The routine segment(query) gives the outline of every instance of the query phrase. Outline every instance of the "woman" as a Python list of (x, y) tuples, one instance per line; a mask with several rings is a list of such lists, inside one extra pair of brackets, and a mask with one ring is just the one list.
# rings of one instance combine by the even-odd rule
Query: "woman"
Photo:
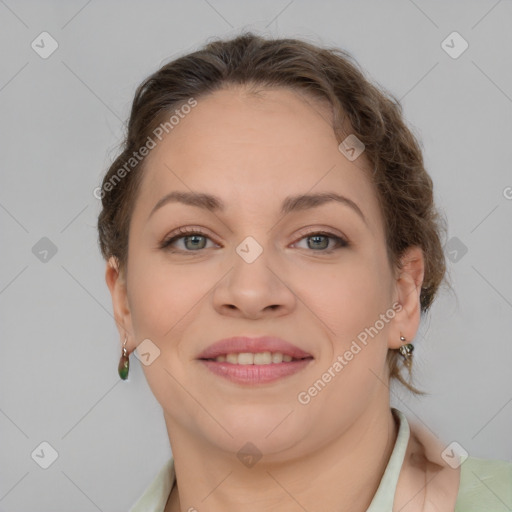
[(149, 386), (162, 407), (173, 456), (131, 511), (375, 511), (442, 511), (505, 510), (512, 505), (512, 463), (460, 457), (453, 445), (445, 446), (418, 425), (411, 425), (403, 413), (389, 405), (389, 379), (397, 379), (414, 393), (411, 370), (413, 343), (422, 316), (428, 311), (443, 280), (446, 268), (440, 236), (443, 226), (434, 205), (431, 179), (425, 170), (419, 144), (404, 123), (399, 104), (369, 83), (347, 53), (291, 39), (269, 40), (247, 33), (228, 41), (217, 41), (162, 67), (139, 87), (134, 98), (124, 149), (106, 174), (101, 190), (103, 208), (98, 222), (101, 251), (107, 262), (106, 275), (122, 345), (119, 375), (126, 379), (130, 353), (137, 348)]

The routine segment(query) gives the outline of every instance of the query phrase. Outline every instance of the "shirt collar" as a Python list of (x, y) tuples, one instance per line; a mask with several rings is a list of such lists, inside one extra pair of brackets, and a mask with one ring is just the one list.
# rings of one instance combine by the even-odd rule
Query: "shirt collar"
[(410, 430), (408, 422), (404, 414), (396, 408), (390, 408), (399, 420), (399, 427), (396, 441), (391, 455), (377, 490), (366, 512), (379, 512), (385, 510), (392, 510), (398, 480), (404, 459), (410, 435)]

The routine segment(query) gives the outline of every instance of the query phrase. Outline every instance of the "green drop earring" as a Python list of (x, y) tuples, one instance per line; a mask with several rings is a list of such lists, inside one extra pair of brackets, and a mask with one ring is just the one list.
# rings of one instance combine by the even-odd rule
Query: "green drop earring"
[(123, 350), (119, 363), (118, 367), (118, 371), (119, 375), (122, 380), (126, 380), (128, 376), (129, 370), (129, 355), (126, 348), (127, 338), (126, 336), (123, 345)]
[[(404, 359), (404, 363), (405, 365), (408, 369), (410, 371), (412, 363), (412, 354), (415, 346), (410, 343), (406, 343), (399, 347), (399, 352)], [(400, 340), (405, 343), (406, 339), (406, 338), (402, 336), (400, 336)]]

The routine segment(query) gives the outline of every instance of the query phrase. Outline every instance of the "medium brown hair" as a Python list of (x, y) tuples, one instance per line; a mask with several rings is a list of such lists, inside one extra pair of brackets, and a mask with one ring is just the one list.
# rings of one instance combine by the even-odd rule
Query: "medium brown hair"
[[(285, 87), (326, 102), (332, 107), (334, 130), (339, 143), (344, 139), (347, 120), (351, 131), (365, 146), (364, 157), (372, 169), (368, 174), (374, 184), (384, 221), (387, 253), (391, 267), (398, 272), (402, 267), (401, 257), (409, 246), (419, 246), (423, 252), (425, 268), (420, 300), (422, 314), (428, 311), (445, 276), (446, 266), (440, 235), (446, 231), (445, 221), (434, 206), (432, 181), (425, 169), (419, 143), (402, 118), (402, 107), (394, 96), (371, 83), (349, 52), (336, 48), (322, 48), (296, 38), (267, 39), (248, 32), (229, 40), (214, 40), (199, 50), (167, 63), (142, 82), (135, 93), (122, 151), (109, 168), (102, 182), (102, 208), (98, 220), (99, 244), (104, 259), (114, 258), (120, 271), (125, 268), (128, 255), (128, 235), (131, 216), (142, 176), (144, 159), (131, 163), (133, 168), (125, 167), (136, 152), (145, 145), (157, 126), (174, 111), (189, 101), (233, 85)], [(398, 351), (389, 349), (387, 359), (391, 378), (395, 378), (415, 394), (424, 394), (403, 378), (400, 371)], [(119, 180), (120, 170), (123, 166), (126, 171)]]

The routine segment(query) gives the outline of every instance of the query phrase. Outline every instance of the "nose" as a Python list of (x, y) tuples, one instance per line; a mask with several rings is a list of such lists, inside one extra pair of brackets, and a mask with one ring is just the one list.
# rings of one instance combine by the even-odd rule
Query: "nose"
[(284, 268), (275, 258), (271, 259), (269, 251), (264, 250), (253, 262), (236, 253), (233, 258), (233, 267), (214, 289), (213, 296), (213, 304), (218, 313), (238, 318), (258, 319), (270, 316), (280, 316), (288, 314), (296, 307), (297, 298), (287, 281), (287, 276)]

